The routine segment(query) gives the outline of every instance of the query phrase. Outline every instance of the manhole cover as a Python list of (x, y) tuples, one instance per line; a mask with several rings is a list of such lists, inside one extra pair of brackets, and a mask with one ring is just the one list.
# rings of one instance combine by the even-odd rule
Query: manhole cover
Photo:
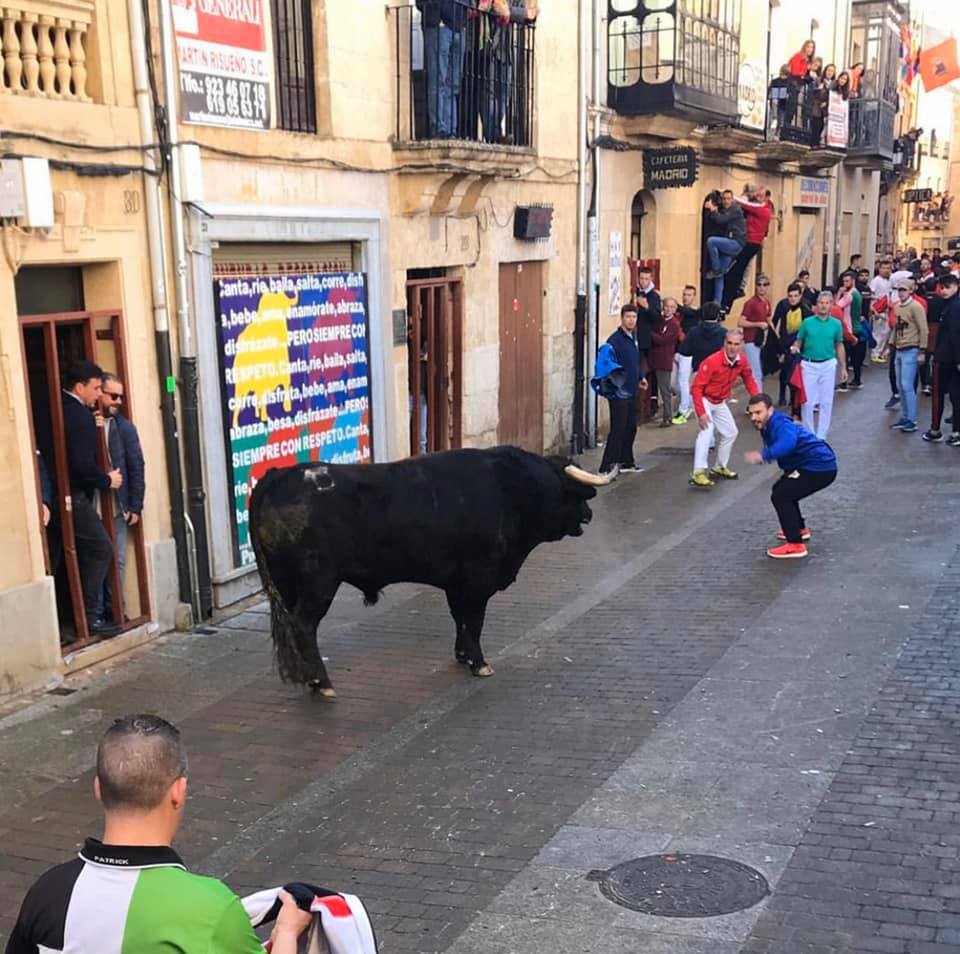
[(664, 917), (690, 918), (723, 915), (751, 907), (768, 895), (769, 887), (765, 877), (753, 868), (733, 860), (707, 855), (682, 854), (648, 856), (628, 861), (604, 871), (591, 871), (587, 876), (589, 880), (598, 882), (601, 892), (611, 901), (638, 912)]

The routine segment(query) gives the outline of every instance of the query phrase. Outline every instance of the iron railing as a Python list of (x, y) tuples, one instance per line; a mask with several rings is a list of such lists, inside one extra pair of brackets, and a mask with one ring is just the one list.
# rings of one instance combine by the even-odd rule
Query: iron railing
[(884, 159), (893, 161), (894, 156), (894, 134), (896, 107), (893, 103), (878, 99), (859, 98), (850, 100), (848, 156), (855, 157)]
[(296, 132), (317, 133), (316, 101), (311, 0), (273, 0), (273, 23), (279, 128)]
[(416, 6), (406, 5), (390, 8), (395, 65), (395, 137), (398, 142), (453, 140), (531, 147), (534, 141), (535, 95), (535, 24), (514, 15), (506, 24), (491, 13), (478, 11), (475, 0), (424, 0)]

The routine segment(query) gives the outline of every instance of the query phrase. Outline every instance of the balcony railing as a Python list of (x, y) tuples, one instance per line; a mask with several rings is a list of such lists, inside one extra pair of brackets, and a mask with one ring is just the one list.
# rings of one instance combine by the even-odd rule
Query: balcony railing
[(491, 13), (480, 12), (474, 0), (423, 0), (419, 8), (411, 5), (389, 8), (394, 43), (396, 97), (395, 138), (399, 142), (448, 140), (530, 147), (534, 141), (535, 23), (523, 21), (521, 12), (505, 23)]
[(854, 158), (892, 161), (894, 156), (894, 133), (896, 106), (892, 103), (877, 99), (860, 98), (850, 100), (848, 157)]
[(0, 8), (0, 45), (3, 61), (0, 71), (0, 93), (80, 101), (90, 101), (87, 91), (87, 39), (94, 7), (93, 2), (34, 2), (17, 6)]

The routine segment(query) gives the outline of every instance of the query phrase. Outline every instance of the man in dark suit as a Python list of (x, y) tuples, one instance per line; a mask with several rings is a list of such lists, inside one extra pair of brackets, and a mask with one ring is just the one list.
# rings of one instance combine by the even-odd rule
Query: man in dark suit
[(62, 384), (62, 400), (64, 428), (72, 503), (72, 515), (85, 613), (90, 634), (99, 637), (113, 636), (120, 632), (120, 626), (105, 623), (97, 617), (97, 604), (113, 555), (113, 546), (94, 505), (93, 493), (119, 489), (124, 481), (119, 470), (103, 471), (97, 462), (98, 430), (93, 411), (101, 395), (103, 372), (97, 365), (87, 361), (77, 361), (67, 367)]
[[(109, 457), (109, 465), (118, 469), (122, 477), (121, 488), (101, 497), (101, 513), (107, 499), (111, 499), (117, 563), (122, 588), (125, 577), (125, 571), (128, 528), (140, 522), (145, 491), (145, 465), (137, 429), (128, 418), (121, 413), (124, 397), (124, 385), (116, 375), (105, 372), (99, 404), (105, 427)], [(113, 619), (113, 604), (111, 583), (109, 573), (104, 588), (99, 617), (108, 621), (121, 622)]]

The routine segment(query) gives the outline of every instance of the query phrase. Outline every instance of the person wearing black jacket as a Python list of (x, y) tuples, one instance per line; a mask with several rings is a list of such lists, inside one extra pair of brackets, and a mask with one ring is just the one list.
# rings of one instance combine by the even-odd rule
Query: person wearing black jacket
[(721, 192), (721, 203), (719, 207), (709, 197), (704, 205), (712, 230), (716, 233), (707, 238), (706, 243), (710, 266), (704, 277), (714, 280), (713, 301), (719, 304), (723, 301), (724, 277), (746, 244), (746, 228), (745, 217), (741, 206), (736, 202), (732, 189)]
[(428, 124), (428, 138), (454, 138), (458, 135), (460, 115), (460, 95), (463, 71), (468, 4), (463, 0), (417, 0), (416, 4), (421, 14), (421, 27), (423, 36)]
[(792, 353), (791, 349), (803, 320), (813, 314), (804, 299), (802, 286), (798, 281), (788, 285), (787, 296), (778, 303), (774, 311), (772, 321), (778, 340), (782, 356), (781, 361), (778, 406), (786, 406), (786, 395), (789, 387), (794, 418), (799, 418), (800, 408), (798, 397), (798, 388), (790, 383), (795, 369), (800, 362), (800, 357)]
[(62, 388), (63, 421), (69, 474), (74, 532), (85, 614), (90, 635), (105, 637), (116, 635), (120, 630), (119, 626), (105, 623), (97, 617), (97, 604), (113, 555), (113, 545), (94, 506), (93, 493), (120, 489), (123, 478), (119, 470), (103, 471), (97, 462), (98, 428), (93, 411), (101, 395), (103, 372), (97, 365), (87, 361), (77, 361), (67, 367)]
[(952, 434), (945, 441), (949, 445), (960, 449), (960, 295), (958, 291), (959, 279), (954, 275), (949, 273), (940, 277), (940, 295), (943, 301), (937, 338), (932, 383), (932, 417), (930, 429), (921, 435), (924, 440), (930, 442), (942, 442), (944, 437), (940, 429), (944, 406), (944, 396), (949, 395), (953, 410)]
[(718, 303), (708, 302), (703, 305), (701, 309), (702, 321), (684, 339), (677, 350), (679, 354), (691, 357), (692, 372), (696, 372), (703, 360), (720, 349), (723, 345), (727, 330), (721, 322), (721, 309)]

